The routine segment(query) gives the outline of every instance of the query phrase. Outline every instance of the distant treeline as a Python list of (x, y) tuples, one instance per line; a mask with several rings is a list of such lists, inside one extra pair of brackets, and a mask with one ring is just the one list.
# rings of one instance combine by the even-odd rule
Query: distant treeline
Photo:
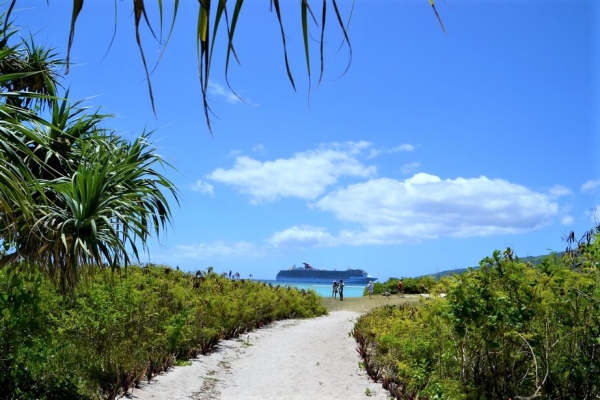
[[(477, 269), (479, 266), (472, 266), (474, 267), (461, 268), (446, 270), (432, 274), (428, 274), (419, 276), (414, 278), (417, 279), (422, 278), (427, 276), (431, 276), (435, 279), (439, 279), (445, 276), (458, 274), (459, 275), (465, 272), (470, 269)], [(518, 260), (524, 263), (529, 263), (535, 265), (539, 264), (546, 258), (552, 254), (556, 255), (558, 257), (563, 257), (565, 253), (564, 251), (562, 252), (557, 252), (549, 254), (537, 256), (518, 257)]]

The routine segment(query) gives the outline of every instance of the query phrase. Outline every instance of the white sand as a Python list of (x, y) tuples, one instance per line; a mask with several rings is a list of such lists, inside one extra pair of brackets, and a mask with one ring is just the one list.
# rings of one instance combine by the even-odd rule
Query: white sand
[(359, 366), (360, 358), (356, 350), (356, 342), (349, 334), (359, 313), (346, 311), (336, 311), (327, 316), (310, 319), (279, 321), (234, 340), (222, 341), (210, 356), (202, 356), (192, 361), (192, 366), (177, 367), (134, 390), (133, 394), (127, 397), (134, 399), (194, 399), (198, 400), (219, 399), (225, 400), (244, 399), (389, 399), (389, 395), (378, 383), (374, 383)]

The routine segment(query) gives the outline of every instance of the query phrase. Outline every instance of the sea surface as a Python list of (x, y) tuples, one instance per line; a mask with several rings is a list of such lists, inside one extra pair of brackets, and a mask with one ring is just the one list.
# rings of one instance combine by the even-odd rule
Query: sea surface
[[(332, 297), (332, 284), (328, 284), (318, 283), (317, 284), (293, 282), (261, 279), (255, 279), (258, 281), (272, 284), (274, 286), (278, 285), (283, 286), (290, 286), (295, 288), (308, 290), (311, 289), (317, 292), (317, 294), (323, 297)], [(362, 297), (364, 289), (366, 288), (366, 285), (344, 285), (344, 297)], [(339, 298), (339, 292), (338, 295)]]

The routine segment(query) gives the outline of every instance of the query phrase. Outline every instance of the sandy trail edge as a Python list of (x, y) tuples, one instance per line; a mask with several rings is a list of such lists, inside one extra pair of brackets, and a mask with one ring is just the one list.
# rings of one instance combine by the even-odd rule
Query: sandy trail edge
[[(193, 360), (191, 366), (177, 367), (135, 390), (127, 397), (133, 399), (193, 399), (197, 400), (220, 399), (224, 400), (237, 399), (389, 399), (389, 394), (377, 383), (373, 382), (359, 366), (360, 358), (356, 350), (356, 343), (349, 333), (360, 313), (348, 311), (333, 311), (329, 315), (310, 319), (278, 321), (234, 340), (221, 341), (213, 353)], [(371, 396), (365, 395), (368, 388)]]

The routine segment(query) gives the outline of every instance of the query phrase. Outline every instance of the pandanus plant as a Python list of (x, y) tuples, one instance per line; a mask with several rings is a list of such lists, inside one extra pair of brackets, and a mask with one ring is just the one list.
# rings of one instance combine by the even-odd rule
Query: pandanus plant
[[(29, 107), (43, 109), (50, 99), (48, 88), (56, 87), (58, 78), (54, 68), (61, 63), (56, 60), (53, 51), (36, 45), (32, 38), (29, 42), (23, 41), (16, 45), (9, 44), (9, 40), (17, 31), (8, 20), (6, 13), (0, 13), (0, 241), (4, 248), (0, 254), (4, 254), (18, 234), (20, 226), (32, 224), (34, 209), (34, 193), (43, 193), (40, 183), (32, 175), (25, 159), (37, 159), (18, 132), (27, 130), (29, 122), (37, 118), (36, 114)], [(44, 201), (43, 195), (39, 201)]]
[[(171, 221), (171, 211), (163, 190), (171, 193), (178, 202), (178, 193), (174, 186), (157, 168), (171, 167), (156, 151), (149, 141), (150, 133), (143, 132), (140, 137), (131, 142), (121, 137), (114, 131), (103, 126), (110, 116), (82, 107), (81, 102), (69, 103), (68, 92), (62, 98), (58, 97), (55, 67), (62, 63), (51, 60), (41, 61), (40, 56), (54, 57), (52, 52), (34, 46), (35, 65), (27, 65), (33, 45), (8, 47), (8, 40), (13, 32), (1, 17), (0, 26), (5, 25), (0, 42), (0, 86), (2, 90), (0, 108), (0, 241), (4, 246), (0, 266), (22, 262), (46, 272), (58, 281), (64, 292), (73, 290), (86, 267), (108, 265), (113, 268), (129, 265), (133, 258), (139, 259), (140, 250), (147, 250), (146, 241), (153, 235), (157, 236)], [(35, 67), (46, 67), (47, 71), (36, 71)], [(23, 71), (17, 72), (16, 66), (23, 66)], [(46, 105), (49, 112), (42, 112)], [(38, 76), (43, 83), (40, 87)]]
[(32, 230), (32, 237), (40, 237), (44, 240), (24, 244), (26, 254), (34, 254), (39, 264), (46, 267), (51, 277), (59, 278), (63, 290), (72, 289), (78, 280), (82, 266), (108, 264), (112, 269), (131, 264), (130, 252), (139, 261), (140, 246), (146, 251), (146, 241), (154, 234), (158, 236), (170, 221), (171, 213), (167, 200), (161, 189), (167, 189), (177, 198), (176, 189), (168, 180), (154, 169), (154, 165), (163, 162), (148, 142), (148, 135), (144, 134), (131, 144), (116, 136), (103, 136), (99, 143), (92, 141), (81, 144), (81, 156), (77, 168), (71, 175), (54, 180), (50, 186), (54, 199)]

